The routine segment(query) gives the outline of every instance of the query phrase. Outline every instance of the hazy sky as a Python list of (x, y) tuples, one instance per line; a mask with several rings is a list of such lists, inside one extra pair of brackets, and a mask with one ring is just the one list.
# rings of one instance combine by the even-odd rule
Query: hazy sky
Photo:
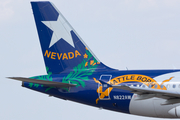
[[(51, 0), (62, 13), (83, 39), (100, 60), (105, 64), (111, 67), (123, 70), (127, 68), (130, 69), (173, 69), (180, 68), (180, 0), (97, 0), (88, 1), (84, 0)], [(109, 111), (96, 108), (69, 101), (66, 101), (52, 97), (21, 87), (21, 82), (7, 79), (6, 77), (28, 77), (38, 75), (46, 74), (45, 68), (38, 37), (34, 20), (29, 0), (0, 0), (0, 53), (0, 73), (1, 71), (0, 80), (0, 120), (57, 120), (99, 120), (97, 119), (116, 120), (123, 119), (130, 120), (134, 119), (143, 120), (151, 120), (156, 118), (148, 118)]]

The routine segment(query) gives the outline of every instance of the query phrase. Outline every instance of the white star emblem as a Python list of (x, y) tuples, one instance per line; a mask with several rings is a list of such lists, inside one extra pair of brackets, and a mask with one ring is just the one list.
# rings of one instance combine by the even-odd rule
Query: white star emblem
[(61, 15), (60, 14), (57, 20), (58, 21), (42, 21), (43, 25), (44, 24), (53, 31), (53, 33), (49, 47), (49, 48), (62, 38), (72, 46), (74, 47), (74, 45), (71, 35), (70, 31), (72, 30), (72, 29), (66, 20), (65, 21)]

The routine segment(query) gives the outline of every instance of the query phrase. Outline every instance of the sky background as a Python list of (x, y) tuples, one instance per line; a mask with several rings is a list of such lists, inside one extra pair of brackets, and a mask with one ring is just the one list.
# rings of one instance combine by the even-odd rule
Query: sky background
[[(126, 66), (129, 70), (140, 69), (180, 69), (180, 0), (97, 0), (86, 1), (84, 0), (51, 0), (62, 13), (91, 49), (102, 62), (108, 66), (122, 70), (126, 70)], [(162, 120), (157, 118), (150, 118), (114, 112), (80, 104), (70, 101), (66, 101), (52, 97), (21, 87), (21, 82), (7, 79), (6, 77), (28, 77), (46, 74), (45, 68), (35, 24), (29, 0), (0, 0), (0, 72), (0, 119), (5, 120), (58, 120), (95, 120), (99, 119), (114, 120), (124, 119), (128, 120), (132, 119), (145, 120)]]

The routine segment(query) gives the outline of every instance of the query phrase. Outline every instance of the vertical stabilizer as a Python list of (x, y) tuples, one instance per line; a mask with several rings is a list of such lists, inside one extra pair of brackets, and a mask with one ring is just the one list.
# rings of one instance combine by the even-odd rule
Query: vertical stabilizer
[(80, 64), (84, 64), (84, 66), (93, 65), (99, 64), (98, 65), (99, 68), (107, 68), (105, 65), (101, 64), (99, 60), (97, 58), (91, 51), (76, 32), (71, 26), (68, 22), (53, 4), (49, 2), (31, 2), (35, 20), (38, 33), (43, 55), (46, 67), (52, 74), (57, 74), (63, 71), (72, 69)]

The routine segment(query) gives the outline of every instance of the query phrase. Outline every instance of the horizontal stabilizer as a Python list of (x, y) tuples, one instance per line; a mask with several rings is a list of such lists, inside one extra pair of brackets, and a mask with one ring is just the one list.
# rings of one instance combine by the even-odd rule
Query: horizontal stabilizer
[(70, 84), (58, 82), (53, 81), (49, 81), (34, 79), (29, 78), (17, 77), (7, 77), (10, 79), (18, 80), (23, 82), (27, 82), (41, 84), (47, 86), (59, 88), (64, 87), (73, 87), (77, 85), (75, 84)]

